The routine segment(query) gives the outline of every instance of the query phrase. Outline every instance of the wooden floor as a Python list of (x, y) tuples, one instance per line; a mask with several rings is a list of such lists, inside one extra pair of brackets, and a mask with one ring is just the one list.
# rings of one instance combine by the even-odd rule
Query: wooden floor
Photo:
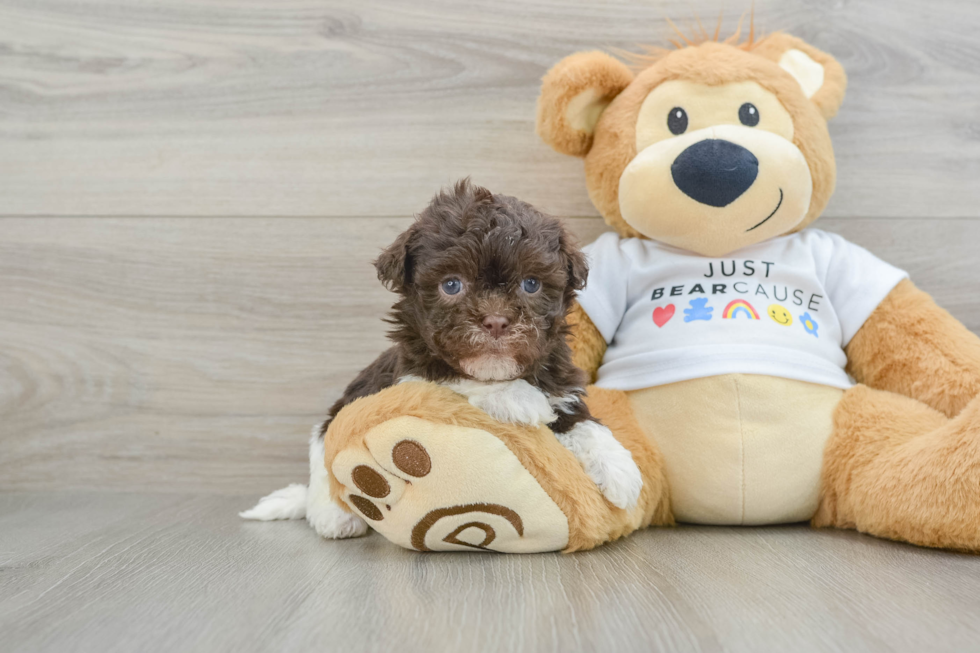
[(252, 501), (249, 495), (82, 493), (16, 493), (0, 496), (0, 650), (9, 651), (332, 651), (342, 652), (381, 651), (501, 651), (744, 651), (941, 652), (978, 650), (980, 639), (980, 578), (976, 557), (920, 549), (846, 532), (814, 532), (804, 526), (744, 529), (684, 527), (646, 530), (620, 542), (580, 555), (416, 554), (390, 544), (378, 535), (341, 543), (321, 540), (303, 522), (253, 523), (238, 521), (233, 512)]
[[(356, 542), (324, 543), (302, 524), (243, 524), (234, 514), (270, 489), (305, 479), (305, 436), (341, 388), (385, 346), (381, 316), (390, 302), (369, 263), (439, 188), (464, 175), (563, 217), (584, 243), (605, 229), (587, 198), (580, 162), (554, 154), (532, 132), (538, 81), (549, 65), (575, 50), (666, 43), (668, 15), (687, 28), (694, 11), (712, 22), (723, 4), (715, 0), (501, 0), (497, 2), (365, 0), (0, 0), (0, 651), (542, 650), (980, 651), (980, 559), (808, 528), (651, 530), (591, 553), (569, 556), (416, 555), (373, 536)], [(839, 57), (851, 82), (842, 112), (831, 124), (838, 162), (838, 190), (818, 227), (842, 234), (898, 266), (976, 333), (980, 321), (980, 4), (956, 0), (755, 0), (756, 29), (791, 31)], [(732, 31), (746, 3), (726, 3), (724, 31)]]

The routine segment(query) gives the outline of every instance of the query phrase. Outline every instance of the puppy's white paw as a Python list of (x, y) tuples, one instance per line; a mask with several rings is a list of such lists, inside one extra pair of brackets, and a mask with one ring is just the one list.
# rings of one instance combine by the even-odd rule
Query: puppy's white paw
[(642, 476), (630, 452), (617, 441), (608, 428), (594, 421), (587, 420), (579, 423), (568, 432), (556, 435), (561, 444), (571, 451), (583, 466), (587, 474), (599, 488), (606, 499), (615, 506), (622, 509), (631, 509), (636, 507), (643, 484)]
[(330, 539), (343, 539), (364, 536), (368, 529), (367, 523), (360, 517), (345, 510), (331, 500), (315, 502), (307, 506), (306, 518), (311, 527), (322, 537)]
[(488, 383), (476, 381), (460, 381), (449, 385), (453, 390), (468, 397), (469, 403), (485, 412), (498, 421), (536, 426), (553, 422), (558, 418), (546, 395), (537, 388), (522, 379), (512, 381)]

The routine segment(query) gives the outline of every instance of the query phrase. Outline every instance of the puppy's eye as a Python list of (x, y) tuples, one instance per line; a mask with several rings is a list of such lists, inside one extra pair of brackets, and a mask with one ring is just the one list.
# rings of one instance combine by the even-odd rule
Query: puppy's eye
[(740, 122), (744, 125), (752, 127), (756, 126), (759, 123), (760, 117), (758, 110), (752, 103), (744, 103), (739, 109), (739, 116)]
[(672, 134), (679, 135), (685, 132), (688, 126), (688, 117), (685, 110), (679, 107), (675, 107), (668, 112), (667, 121), (668, 128)]
[(462, 290), (462, 282), (456, 278), (452, 278), (446, 280), (441, 283), (441, 290), (447, 295), (456, 295)]
[(540, 288), (540, 282), (538, 279), (531, 277), (522, 280), (522, 287), (524, 291), (530, 294), (537, 292)]

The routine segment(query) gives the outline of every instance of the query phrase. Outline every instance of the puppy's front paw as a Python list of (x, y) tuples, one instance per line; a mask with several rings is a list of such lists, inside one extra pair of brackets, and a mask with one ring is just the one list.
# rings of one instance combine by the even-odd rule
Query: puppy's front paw
[(579, 423), (567, 433), (555, 435), (563, 445), (572, 452), (608, 501), (618, 508), (631, 509), (636, 506), (643, 486), (642, 476), (630, 452), (617, 441), (608, 428), (594, 421), (587, 420)]
[(538, 389), (522, 379), (512, 381), (491, 383), (464, 381), (451, 385), (455, 391), (468, 397), (470, 404), (482, 410), (498, 421), (536, 426), (553, 422), (558, 418), (545, 394)]

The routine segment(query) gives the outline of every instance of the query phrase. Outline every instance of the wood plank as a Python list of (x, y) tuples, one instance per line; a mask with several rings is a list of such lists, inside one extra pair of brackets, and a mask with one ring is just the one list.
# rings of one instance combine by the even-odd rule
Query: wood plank
[(340, 543), (321, 540), (303, 522), (247, 523), (234, 514), (249, 498), (102, 493), (0, 494), (0, 626), (5, 651), (281, 651), (285, 650), (368, 651), (733, 651), (972, 651), (980, 634), (980, 559), (973, 556), (921, 549), (846, 532), (812, 531), (806, 527), (651, 529), (591, 552), (571, 555), (419, 554), (399, 549), (376, 535)]
[[(466, 174), (497, 190), (517, 195), (559, 215), (595, 215), (586, 195), (580, 163), (551, 152), (533, 133), (534, 105), (541, 75), (558, 59), (577, 50), (665, 42), (673, 34), (662, 18), (672, 16), (684, 25), (695, 10), (710, 22), (719, 8), (715, 0), (593, 1), (507, 0), (488, 5), (440, 0), (406, 3), (395, 0), (280, 0), (272, 5), (254, 0), (163, 0), (151, 3), (106, 3), (101, 0), (1, 0), (0, 13), (0, 215), (352, 215), (399, 216), (418, 210), (436, 188)], [(838, 157), (838, 193), (827, 211), (830, 217), (980, 217), (980, 143), (975, 118), (980, 112), (980, 5), (956, 0), (858, 0), (846, 3), (797, 0), (756, 0), (755, 8), (759, 29), (793, 31), (838, 56), (849, 73), (851, 88), (843, 110), (832, 126)], [(725, 31), (733, 30), (744, 4), (727, 12)]]
[[(410, 223), (410, 218), (346, 219), (8, 218), (0, 220), (0, 461), (0, 488), (138, 488), (169, 491), (262, 492), (305, 477), (305, 435), (350, 379), (386, 346), (381, 318), (393, 297), (378, 284), (369, 261)], [(980, 220), (826, 220), (818, 225), (836, 231), (911, 272), (913, 279), (975, 332), (980, 332), (980, 278), (975, 263), (975, 245), (980, 239)], [(606, 228), (597, 218), (567, 221), (584, 243)]]

